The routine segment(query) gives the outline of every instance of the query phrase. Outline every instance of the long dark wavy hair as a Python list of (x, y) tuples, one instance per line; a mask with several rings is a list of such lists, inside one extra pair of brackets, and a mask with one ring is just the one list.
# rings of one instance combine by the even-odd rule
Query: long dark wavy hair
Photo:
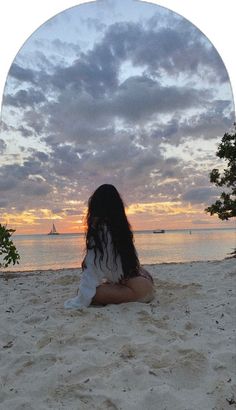
[[(100, 255), (100, 263), (104, 256), (104, 247), (106, 250), (108, 244), (107, 231), (110, 233), (114, 251), (115, 262), (118, 255), (120, 256), (124, 278), (137, 277), (140, 265), (136, 250), (134, 244), (133, 234), (130, 225), (126, 216), (124, 204), (120, 195), (115, 187), (109, 184), (105, 184), (97, 188), (88, 201), (88, 208), (86, 220), (87, 224), (86, 241), (86, 249), (93, 249), (95, 253), (95, 264), (98, 252)], [(83, 269), (85, 267), (82, 263)]]

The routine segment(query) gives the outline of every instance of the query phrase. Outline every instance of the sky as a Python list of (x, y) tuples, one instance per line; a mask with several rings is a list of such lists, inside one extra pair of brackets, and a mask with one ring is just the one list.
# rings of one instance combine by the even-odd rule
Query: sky
[(163, 7), (137, 1), (103, 0), (95, 3), (83, 4), (65, 11), (52, 18), (35, 31), (24, 44), (13, 62), (7, 80), (3, 98), (2, 113), (2, 130), (0, 140), (1, 165), (0, 172), (0, 219), (17, 229), (17, 233), (42, 233), (48, 231), (53, 220), (60, 232), (76, 232), (83, 229), (87, 200), (96, 187), (103, 183), (112, 183), (119, 189), (126, 204), (128, 216), (134, 229), (171, 229), (234, 226), (231, 221), (226, 223), (205, 214), (204, 208), (217, 199), (219, 192), (209, 181), (210, 169), (223, 164), (215, 156), (217, 146), (224, 132), (230, 128), (234, 121), (234, 107), (232, 90), (227, 71), (219, 54), (207, 38), (187, 20)]

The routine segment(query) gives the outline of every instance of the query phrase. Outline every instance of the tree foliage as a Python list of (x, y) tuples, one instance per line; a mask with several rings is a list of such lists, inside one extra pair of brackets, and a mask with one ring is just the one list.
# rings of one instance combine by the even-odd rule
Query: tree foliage
[(228, 219), (236, 216), (236, 124), (234, 124), (234, 128), (233, 132), (229, 133), (225, 133), (220, 144), (216, 153), (218, 157), (227, 161), (227, 168), (224, 169), (222, 173), (217, 169), (213, 169), (210, 174), (210, 182), (214, 183), (216, 186), (220, 187), (224, 186), (227, 190), (222, 192), (219, 199), (213, 204), (204, 210), (212, 215), (216, 213), (221, 220), (228, 220)]
[(0, 267), (4, 267), (4, 268), (8, 267), (11, 263), (14, 265), (19, 263), (20, 256), (16, 248), (11, 239), (12, 234), (16, 231), (12, 229), (6, 229), (8, 228), (0, 224)]

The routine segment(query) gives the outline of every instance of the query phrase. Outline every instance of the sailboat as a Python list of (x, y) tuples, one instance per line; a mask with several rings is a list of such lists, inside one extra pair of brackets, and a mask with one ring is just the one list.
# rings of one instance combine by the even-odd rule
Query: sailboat
[(56, 229), (54, 223), (53, 223), (51, 231), (47, 234), (50, 235), (59, 235), (59, 234)]

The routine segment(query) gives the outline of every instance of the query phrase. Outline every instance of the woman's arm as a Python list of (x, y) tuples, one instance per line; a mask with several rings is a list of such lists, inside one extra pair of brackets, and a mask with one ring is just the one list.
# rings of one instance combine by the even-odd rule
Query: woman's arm
[(83, 273), (82, 274), (79, 286), (78, 295), (75, 297), (68, 300), (64, 303), (64, 307), (67, 309), (80, 309), (84, 307), (88, 307), (90, 305), (93, 298), (96, 293), (96, 289), (99, 284), (100, 283), (98, 278), (94, 272), (89, 270), (90, 269), (85, 269)]
[[(99, 301), (104, 300), (101, 304), (111, 303), (106, 300), (108, 300), (107, 287), (105, 291), (106, 293), (105, 300), (102, 296), (101, 293), (103, 293), (103, 288), (101, 284), (104, 279), (107, 279), (113, 282), (118, 282), (122, 274), (122, 269), (121, 262), (114, 263), (114, 256), (111, 237), (110, 233), (106, 231), (108, 227), (104, 226), (105, 233), (107, 234), (107, 247), (104, 246), (104, 254), (100, 261), (100, 253), (97, 249), (96, 259), (94, 249), (88, 249), (86, 256), (82, 263), (82, 267), (83, 271), (79, 286), (79, 291), (77, 296), (65, 302), (64, 306), (68, 309), (73, 308), (78, 309), (89, 306), (95, 299), (95, 303), (100, 303)], [(121, 303), (127, 299), (123, 300), (124, 296), (123, 292), (119, 292), (119, 296), (117, 298), (117, 302), (112, 301), (115, 303)], [(110, 284), (112, 287), (112, 291), (114, 294), (116, 285)], [(128, 297), (131, 298), (130, 292), (126, 292)]]
[(88, 250), (85, 258), (82, 263), (82, 273), (79, 285), (78, 294), (77, 296), (73, 298), (68, 300), (63, 304), (66, 309), (78, 309), (89, 306), (96, 292), (96, 288), (101, 282), (101, 273), (100, 276), (97, 268), (96, 270), (96, 266), (94, 263), (94, 253), (93, 249)]

